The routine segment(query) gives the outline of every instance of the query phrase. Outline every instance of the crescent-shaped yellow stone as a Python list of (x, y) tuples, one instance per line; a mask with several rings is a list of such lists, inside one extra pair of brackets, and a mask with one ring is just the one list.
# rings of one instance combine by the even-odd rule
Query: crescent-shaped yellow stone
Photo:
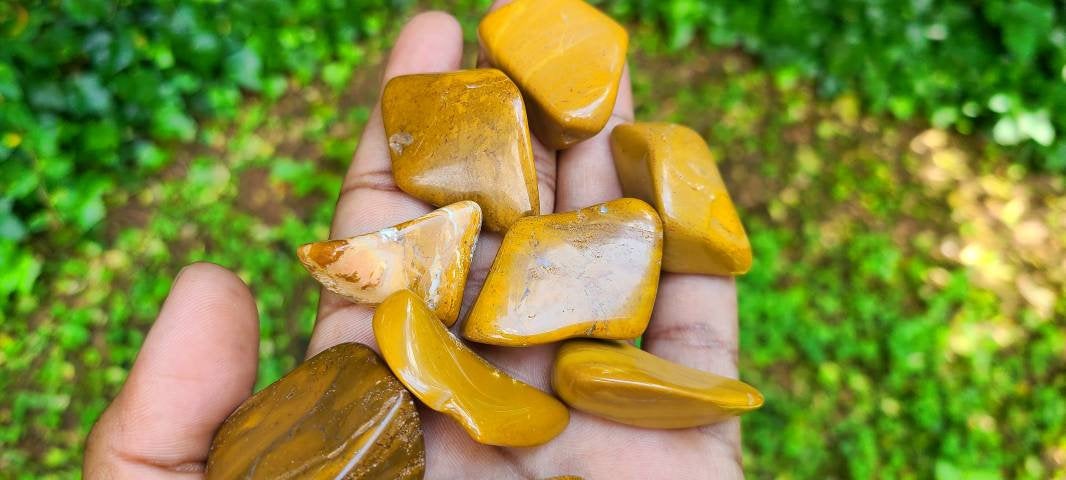
[(734, 379), (691, 368), (665, 360), (625, 342), (590, 340), (569, 340), (558, 349), (552, 374), (553, 390), (572, 408), (621, 423), (640, 427), (666, 429), (686, 428), (710, 424), (760, 408), (763, 403), (763, 395), (750, 385)]
[(383, 357), (393, 372), (410, 392), (430, 408), (448, 415), (461, 425), (474, 440), (482, 444), (512, 447), (540, 445), (552, 439), (564, 430), (569, 421), (569, 409), (555, 398), (514, 378), (486, 361), (453, 336), (416, 295), (408, 291), (400, 291), (390, 296), (378, 306), (373, 321), (373, 329)]

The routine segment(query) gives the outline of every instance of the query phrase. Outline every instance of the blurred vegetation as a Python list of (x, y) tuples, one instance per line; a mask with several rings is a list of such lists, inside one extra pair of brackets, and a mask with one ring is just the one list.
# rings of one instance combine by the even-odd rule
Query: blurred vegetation
[(1066, 172), (1066, 49), (1066, 4), (1058, 0), (991, 0), (976, 2), (953, 0), (760, 0), (741, 2), (719, 2), (699, 0), (638, 0), (620, 2), (615, 11), (662, 25), (670, 46), (678, 49), (699, 40), (716, 47), (739, 46), (756, 55), (783, 81), (811, 77), (818, 79), (818, 93), (830, 97), (849, 90), (856, 92), (871, 112), (887, 112), (897, 119), (927, 118), (938, 128), (952, 127), (965, 134), (990, 127), (993, 140), (1003, 145), (1023, 145), (1013, 156), (1052, 171)]
[[(765, 391), (768, 407), (745, 419), (745, 463), (753, 477), (1063, 478), (1066, 467), (1066, 300), (1066, 186), (1061, 172), (1066, 171), (1066, 58), (1064, 6), (1053, 1), (755, 1), (738, 4), (685, 0), (600, 2), (629, 26), (638, 117), (691, 123), (713, 144), (752, 238), (757, 264), (741, 281), (741, 376)], [(0, 478), (78, 477), (83, 437), (122, 382), (178, 268), (195, 260), (213, 261), (236, 270), (255, 291), (262, 318), (260, 386), (278, 377), (299, 359), (314, 317), (317, 287), (291, 257), (296, 245), (325, 236), (335, 193), (376, 94), (380, 61), (413, 1), (362, 0), (133, 1), (0, 2), (0, 265)], [(486, 0), (423, 2), (457, 13), (470, 43)]]

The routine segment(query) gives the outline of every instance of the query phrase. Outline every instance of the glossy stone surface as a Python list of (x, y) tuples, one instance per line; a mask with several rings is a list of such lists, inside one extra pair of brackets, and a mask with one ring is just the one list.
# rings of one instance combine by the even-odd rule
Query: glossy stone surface
[(746, 233), (719, 172), (713, 155), (704, 141), (696, 132), (682, 125), (663, 123), (636, 123), (616, 126), (611, 135), (612, 152), (617, 172), (625, 195), (643, 199), (656, 207), (662, 219), (664, 231), (663, 271), (731, 276), (747, 273), (752, 263), (752, 253)]
[(422, 479), (425, 465), (425, 455), (419, 418), (413, 399), (374, 352), (363, 344), (343, 343), (326, 350), (306, 361), (279, 380), (249, 398), (221, 426), (212, 443), (206, 469), (206, 479), (265, 479), (298, 478), (378, 479)]
[(650, 319), (658, 285), (662, 247), (662, 232), (659, 217), (649, 205), (637, 199), (619, 199), (570, 212), (524, 218), (515, 224), (505, 237), (480, 293), (463, 326), (463, 337), (476, 342), (508, 346), (521, 346), (553, 342), (572, 337), (589, 337), (615, 339), (632, 339), (642, 334)]
[(410, 391), (431, 409), (447, 414), (460, 424), (475, 441), (490, 445), (517, 447), (543, 444), (558, 435), (569, 422), (568, 409), (553, 397), (512, 377), (490, 364), (467, 347), (447, 330), (417, 296), (406, 290), (394, 294), (378, 306), (373, 322), (373, 329), (383, 357), (391, 369)]
[(633, 426), (665, 429), (686, 428), (710, 424), (757, 409), (763, 405), (763, 397), (757, 389), (737, 380), (690, 368), (665, 360), (625, 342), (586, 340), (573, 340), (565, 343), (558, 349), (552, 374), (553, 389), (569, 406), (584, 412)]
[(536, 174), (525, 109), (519, 89), (501, 71), (493, 69), (478, 69), (444, 73), (409, 75), (393, 78), (385, 87), (382, 100), (382, 112), (395, 181), (400, 190), (439, 207), (462, 200), (474, 200), (483, 208), (486, 228), (503, 232), (519, 217), (539, 214), (539, 200)]
[(311, 274), (328, 289), (356, 303), (378, 304), (395, 291), (409, 289), (418, 294), (448, 326), (452, 325), (458, 316), (470, 263), (481, 225), (481, 210), (475, 202), (462, 201), (434, 211), (426, 215), (377, 232), (345, 239), (324, 241), (304, 245), (297, 250), (298, 257)]
[(517, 0), (487, 15), (479, 25), (478, 33), (487, 59), (511, 78), (527, 97), (531, 127), (537, 138), (550, 148), (561, 149), (593, 136), (603, 129), (613, 109), (626, 59), (628, 36), (624, 28), (602, 12), (580, 0)]

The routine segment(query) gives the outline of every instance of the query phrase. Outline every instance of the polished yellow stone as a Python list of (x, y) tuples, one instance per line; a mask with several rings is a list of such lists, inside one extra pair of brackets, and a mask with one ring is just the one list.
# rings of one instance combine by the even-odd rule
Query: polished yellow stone
[(673, 363), (624, 342), (587, 340), (573, 340), (565, 343), (558, 349), (552, 374), (553, 389), (570, 407), (617, 422), (640, 427), (665, 429), (686, 428), (710, 424), (757, 409), (763, 405), (763, 397), (758, 390), (740, 381)]
[(229, 416), (214, 437), (208, 456), (205, 479), (295, 479), (299, 478), (372, 479), (421, 479), (425, 468), (425, 453), (419, 416), (410, 393), (405, 390), (374, 351), (363, 344), (343, 343), (328, 349), (309, 359), (280, 379), (248, 399)]
[(647, 326), (655, 300), (660, 269), (662, 233), (659, 217), (653, 209), (643, 201), (627, 198), (596, 205), (575, 211), (525, 218), (516, 223), (506, 235), (479, 295), (463, 327), (463, 337), (476, 342), (509, 346), (519, 346), (548, 343), (572, 337), (630, 339), (641, 335)]
[(623, 27), (595, 8), (580, 0), (516, 0), (487, 15), (479, 25), (478, 33), (487, 59), (514, 80), (527, 98), (531, 126), (536, 137), (550, 148), (561, 149), (593, 136), (603, 129), (613, 109), (626, 59), (628, 36)]
[(426, 215), (374, 233), (338, 240), (331, 240), (304, 245), (297, 250), (298, 257), (311, 274), (329, 290), (357, 303), (377, 304), (396, 291), (408, 289), (418, 294), (448, 326), (452, 325), (458, 317), (469, 267), (481, 226), (481, 210), (475, 202), (461, 201), (434, 211)]
[(484, 212), (486, 229), (503, 232), (520, 217), (539, 214), (539, 197), (536, 173), (525, 109), (519, 89), (501, 71), (493, 69), (479, 69), (444, 73), (399, 76), (388, 82), (383, 92), (382, 113), (395, 182), (402, 191), (438, 207), (462, 200), (471, 200), (480, 204)]
[(460, 424), (475, 441), (490, 445), (514, 447), (539, 445), (549, 441), (565, 429), (569, 421), (569, 410), (553, 397), (508, 375), (479, 356), (449, 332), (417, 296), (409, 291), (401, 291), (392, 295), (379, 305), (373, 318), (373, 329), (384, 360), (404, 385), (429, 408), (447, 414)]
[(611, 135), (612, 151), (617, 172), (625, 195), (643, 199), (656, 207), (663, 221), (664, 236), (663, 271), (731, 276), (747, 273), (752, 263), (752, 253), (747, 236), (716, 165), (713, 154), (699, 134), (686, 126), (664, 123), (635, 123), (616, 126)]

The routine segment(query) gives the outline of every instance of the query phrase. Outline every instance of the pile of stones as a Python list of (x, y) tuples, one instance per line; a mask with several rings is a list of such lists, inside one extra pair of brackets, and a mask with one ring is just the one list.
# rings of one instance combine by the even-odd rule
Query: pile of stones
[[(372, 324), (381, 356), (363, 344), (343, 343), (316, 355), (242, 404), (218, 431), (209, 456), (207, 478), (421, 478), (426, 466), (416, 401), (455, 420), (477, 443), (520, 448), (548, 443), (567, 427), (570, 408), (629, 425), (660, 429), (688, 428), (709, 424), (759, 408), (764, 400), (757, 390), (742, 382), (666, 361), (631, 344), (648, 328), (661, 271), (726, 276), (744, 274), (753, 260), (747, 237), (706, 143), (694, 130), (676, 124), (640, 123), (618, 125), (610, 134), (612, 152), (624, 198), (570, 212), (541, 215), (531, 138), (535, 137), (550, 148), (562, 149), (598, 134), (608, 123), (625, 63), (628, 35), (618, 23), (580, 0), (517, 0), (489, 14), (479, 26), (480, 42), (492, 68), (395, 77), (384, 87), (381, 109), (395, 182), (402, 191), (440, 208), (426, 215), (371, 234), (304, 245), (296, 254), (323, 287), (356, 303), (377, 305)], [(481, 357), (451, 330), (458, 320), (471, 259), (482, 227), (505, 235), (482, 288), (456, 332), (469, 342), (515, 348), (559, 342), (552, 373), (552, 395), (520, 381)]]

